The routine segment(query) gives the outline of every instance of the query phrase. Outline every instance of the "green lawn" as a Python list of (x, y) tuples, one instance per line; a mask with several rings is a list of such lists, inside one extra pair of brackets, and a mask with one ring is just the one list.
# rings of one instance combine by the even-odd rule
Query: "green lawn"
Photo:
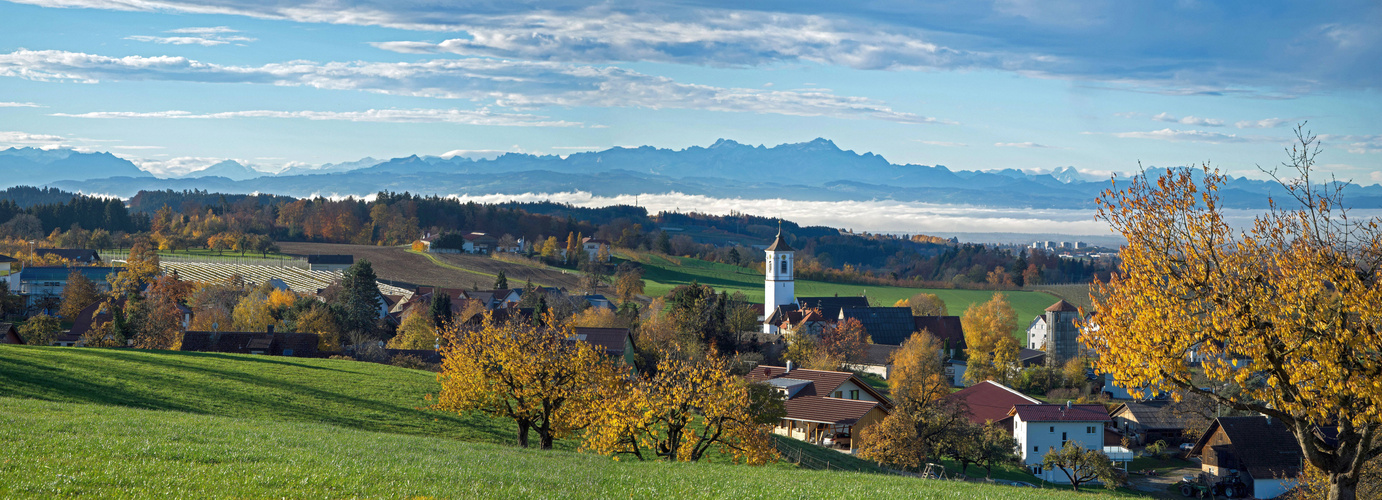
[[(912, 498), (1064, 498), (1068, 490), (1031, 490), (979, 484), (928, 481), (884, 474), (802, 470), (785, 463), (763, 468), (710, 462), (698, 464), (631, 463), (573, 451), (575, 440), (558, 441), (558, 450), (544, 452), (513, 447), (513, 424), (477, 415), (458, 415), (427, 410), (424, 396), (439, 389), (433, 373), (354, 361), (115, 349), (62, 348), (0, 345), (0, 448), (0, 498), (90, 495), (100, 497), (221, 497), (560, 498), (815, 498), (901, 496)], [(871, 463), (801, 443), (785, 444), (851, 469), (878, 471)]]
[(0, 398), (0, 440), (0, 497), (47, 498), (65, 496), (136, 498), (701, 498), (923, 498), (1057, 499), (1069, 497), (1067, 490), (1034, 490), (968, 483), (929, 481), (897, 476), (723, 465), (617, 462), (602, 456), (561, 451), (542, 451), (429, 437), (370, 432), (314, 423), (237, 418), (81, 404)]
[[(662, 256), (651, 254), (639, 254), (637, 258), (644, 268), (647, 296), (661, 296), (674, 287), (695, 281), (722, 290), (742, 292), (751, 301), (761, 303), (764, 299), (764, 279), (762, 274), (752, 269), (690, 258)], [(796, 296), (850, 296), (865, 295), (879, 305), (890, 306), (900, 299), (905, 299), (920, 292), (937, 294), (944, 300), (951, 315), (961, 315), (970, 304), (989, 300), (995, 292), (978, 290), (935, 289), (856, 285), (803, 280), (797, 280), (795, 285)], [(1046, 292), (1028, 291), (1006, 291), (1007, 298), (1018, 315), (1016, 334), (1022, 333), (1021, 338), (1025, 338), (1025, 329), (1031, 320), (1060, 299)]]

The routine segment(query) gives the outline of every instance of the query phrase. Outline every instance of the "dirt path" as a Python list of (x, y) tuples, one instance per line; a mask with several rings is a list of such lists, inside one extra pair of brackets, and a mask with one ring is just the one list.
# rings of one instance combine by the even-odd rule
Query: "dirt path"
[(578, 278), (574, 275), (495, 260), (485, 256), (448, 254), (434, 254), (435, 262), (426, 255), (409, 252), (407, 247), (382, 247), (378, 246), (293, 242), (278, 242), (282, 253), (293, 255), (332, 254), (352, 254), (357, 260), (369, 259), (376, 274), (381, 279), (401, 281), (418, 285), (473, 289), (491, 289), (498, 271), (503, 270), (511, 287), (520, 287), (530, 278), (535, 285), (564, 287), (571, 290), (576, 289)]

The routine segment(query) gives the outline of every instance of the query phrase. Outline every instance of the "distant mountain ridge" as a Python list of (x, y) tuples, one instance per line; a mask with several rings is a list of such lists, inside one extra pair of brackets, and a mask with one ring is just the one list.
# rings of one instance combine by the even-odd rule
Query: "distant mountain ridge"
[(153, 177), (150, 173), (141, 170), (130, 161), (117, 157), (107, 152), (95, 153), (82, 153), (67, 149), (57, 149), (49, 150), (25, 147), (0, 150), (0, 176), (3, 176), (5, 187), (20, 185), (44, 185), (66, 180), (76, 181), (121, 176), (136, 178)]
[[(193, 174), (197, 178), (147, 179), (147, 173), (72, 178), (47, 183), (61, 189), (105, 193), (128, 197), (144, 189), (197, 189), (233, 193), (259, 192), (293, 196), (366, 195), (382, 191), (408, 192), (431, 195), (472, 195), (585, 192), (600, 196), (674, 192), (723, 198), (782, 199), (809, 201), (881, 200), (1014, 208), (1093, 208), (1095, 198), (1109, 187), (1106, 179), (1094, 179), (1069, 166), (1038, 174), (1015, 169), (988, 171), (953, 171), (942, 165), (893, 164), (878, 155), (839, 149), (831, 140), (820, 139), (771, 147), (747, 145), (723, 138), (708, 147), (694, 146), (679, 150), (647, 146), (576, 153), (567, 156), (509, 153), (490, 159), (414, 155), (382, 161), (370, 158), (314, 168), (296, 167), (276, 175), (246, 176), (247, 167), (231, 160)], [(1287, 194), (1275, 183), (1236, 177), (1221, 191), (1227, 207), (1238, 208), (1265, 208), (1267, 195), (1280, 199)], [(1345, 194), (1355, 208), (1382, 208), (1382, 186), (1346, 185)]]

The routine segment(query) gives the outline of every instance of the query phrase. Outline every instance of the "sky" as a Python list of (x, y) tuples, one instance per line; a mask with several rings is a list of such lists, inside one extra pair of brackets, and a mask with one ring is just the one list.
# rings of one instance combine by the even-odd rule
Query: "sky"
[(880, 0), (704, 1), (643, 2), (342, 0), (303, 2), (274, 0), (21, 0), (0, 5), (0, 146), (64, 147), (111, 152), (158, 174), (178, 174), (231, 158), (264, 171), (414, 154), (490, 156), (505, 152), (549, 154), (643, 145), (679, 149), (724, 138), (768, 146), (824, 137), (845, 149), (881, 154), (890, 161), (972, 170), (1012, 168), (1041, 171), (1070, 166), (1092, 175), (1209, 162), (1236, 175), (1255, 177), (1284, 159), (1298, 123), (1321, 137), (1321, 169), (1362, 184), (1382, 183), (1382, 3), (1372, 0), (1331, 2), (978, 0), (929, 2)]

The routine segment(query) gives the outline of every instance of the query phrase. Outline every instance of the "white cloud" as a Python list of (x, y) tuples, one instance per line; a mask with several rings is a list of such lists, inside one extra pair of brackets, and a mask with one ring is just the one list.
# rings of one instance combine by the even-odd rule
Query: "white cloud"
[(61, 136), (48, 134), (36, 134), (24, 132), (10, 131), (0, 131), (0, 143), (23, 144), (47, 144), (65, 142), (67, 139)]
[(226, 66), (173, 56), (129, 56), (117, 58), (76, 52), (20, 50), (0, 56), (0, 75), (36, 80), (96, 83), (105, 80), (128, 81), (172, 81), (214, 83), (250, 83), (364, 91), (400, 95), (472, 100), (513, 108), (561, 106), (669, 108), (882, 120), (904, 123), (955, 123), (896, 110), (866, 97), (842, 96), (826, 91), (778, 91), (678, 83), (670, 78), (653, 76), (615, 67), (580, 66), (556, 63), (471, 58), (392, 63), (292, 61), (255, 66)]
[(55, 113), (51, 116), (97, 119), (124, 119), (143, 118), (166, 119), (221, 119), (244, 118), (289, 118), (315, 120), (331, 120), (363, 122), (424, 123), (457, 123), (473, 125), (509, 126), (570, 127), (582, 126), (581, 122), (572, 122), (560, 120), (551, 120), (547, 117), (527, 114), (496, 113), (486, 110), (473, 111), (449, 109), (394, 109), (372, 110), (347, 112), (254, 110), (208, 113), (194, 113), (176, 110), (153, 112), (94, 112), (75, 114)]
[(0, 102), (0, 108), (27, 107), (31, 107), (33, 108), (44, 107), (37, 104), (29, 102)]
[(1011, 143), (999, 142), (994, 144), (995, 147), (1003, 147), (1026, 148), (1053, 149), (1053, 147), (1032, 142), (1023, 142)]
[(1321, 143), (1325, 143), (1326, 147), (1333, 143), (1342, 144), (1347, 152), (1354, 154), (1359, 154), (1382, 153), (1382, 134), (1368, 135), (1341, 135), (1323, 134), (1318, 136)]
[(1204, 118), (1192, 116), (1186, 116), (1182, 118), (1177, 118), (1165, 112), (1152, 117), (1153, 120), (1157, 121), (1177, 123), (1189, 125), (1218, 127), (1224, 125), (1224, 120)]
[(1247, 120), (1239, 121), (1234, 124), (1236, 128), (1242, 129), (1257, 128), (1273, 128), (1281, 126), (1285, 124), (1291, 123), (1291, 120), (1276, 118), (1267, 118), (1269, 119), (1253, 120)]
[(1146, 132), (1132, 132), (1112, 133), (1113, 136), (1121, 138), (1150, 139), (1180, 142), (1232, 143), (1254, 142), (1265, 139), (1243, 137), (1231, 134), (1194, 130), (1173, 130), (1168, 128), (1159, 130)]
[(124, 37), (129, 40), (169, 45), (190, 45), (213, 46), (222, 45), (239, 42), (252, 42), (258, 39), (237, 35), (230, 35), (239, 31), (223, 26), (217, 27), (192, 27), (169, 30), (164, 33), (170, 33), (194, 36), (178, 36), (164, 37), (144, 35), (135, 35)]

